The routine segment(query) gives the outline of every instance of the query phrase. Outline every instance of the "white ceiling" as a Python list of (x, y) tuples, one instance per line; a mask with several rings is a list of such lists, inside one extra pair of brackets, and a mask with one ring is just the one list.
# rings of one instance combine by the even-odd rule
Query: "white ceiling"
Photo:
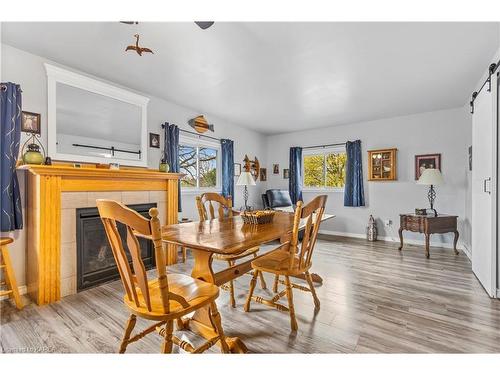
[[(116, 22), (102, 23), (2, 23), (3, 42), (80, 70), (194, 109), (200, 113), (212, 114), (241, 125), (269, 134), (336, 125), (460, 106), (466, 103), (476, 83), (487, 68), (494, 53), (499, 46), (499, 23), (217, 23), (209, 29), (203, 31), (193, 23), (142, 23), (132, 26)], [(133, 35), (140, 32), (142, 45), (153, 49), (156, 54), (140, 56), (123, 50), (134, 41)]]

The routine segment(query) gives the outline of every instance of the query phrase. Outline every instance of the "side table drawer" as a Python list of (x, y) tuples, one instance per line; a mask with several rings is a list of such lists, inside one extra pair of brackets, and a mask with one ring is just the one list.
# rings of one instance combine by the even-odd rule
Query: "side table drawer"
[(404, 219), (404, 228), (407, 230), (415, 232), (424, 232), (424, 219), (422, 218), (411, 216), (405, 216)]
[(432, 233), (445, 233), (452, 232), (457, 230), (457, 218), (455, 217), (451, 217), (447, 218), (436, 218), (438, 219), (431, 218), (428, 220), (429, 230)]

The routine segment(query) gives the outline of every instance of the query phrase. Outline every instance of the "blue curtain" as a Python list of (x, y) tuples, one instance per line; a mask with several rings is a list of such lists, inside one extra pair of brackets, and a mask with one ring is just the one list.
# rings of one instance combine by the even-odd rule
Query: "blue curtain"
[[(175, 173), (179, 173), (180, 169), (179, 162), (179, 128), (174, 124), (165, 123), (163, 126), (165, 133), (165, 143), (164, 158), (169, 166), (169, 171)], [(178, 191), (178, 211), (181, 212), (182, 211), (181, 198), (181, 188), (179, 180)]]
[(233, 141), (228, 139), (221, 139), (221, 147), (222, 151), (221, 155), (222, 163), (222, 194), (225, 198), (231, 196), (234, 204), (234, 152)]
[(16, 165), (19, 149), (21, 126), (21, 119), (22, 105), (21, 90), (20, 86), (10, 82), (0, 84), (1, 99), (0, 104), (0, 178), (0, 210), (1, 208), (0, 223), (1, 231), (11, 231), (23, 228), (21, 201), (19, 189), (19, 185), (16, 172)]
[(346, 144), (346, 152), (347, 156), (346, 165), (346, 177), (344, 193), (344, 206), (353, 207), (365, 206), (363, 183), (362, 161), (361, 146), (361, 140), (357, 140), (352, 142), (348, 141)]
[(302, 147), (290, 147), (289, 166), (289, 191), (292, 202), (294, 204), (303, 199), (302, 196)]

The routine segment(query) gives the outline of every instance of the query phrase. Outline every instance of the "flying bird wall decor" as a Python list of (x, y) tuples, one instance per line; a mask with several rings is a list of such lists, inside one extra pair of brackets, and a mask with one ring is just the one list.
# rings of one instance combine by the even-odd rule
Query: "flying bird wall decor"
[(139, 38), (140, 38), (139, 34), (135, 34), (134, 36), (136, 39), (135, 47), (134, 45), (130, 45), (126, 47), (125, 51), (136, 51), (138, 55), (142, 56), (142, 53), (146, 52), (155, 54), (154, 53), (150, 48), (142, 47), (139, 46)]

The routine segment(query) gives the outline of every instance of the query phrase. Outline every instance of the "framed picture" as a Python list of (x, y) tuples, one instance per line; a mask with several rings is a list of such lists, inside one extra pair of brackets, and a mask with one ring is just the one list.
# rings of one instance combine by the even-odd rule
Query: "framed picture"
[(285, 179), (289, 179), (289, 169), (283, 169), (283, 178)]
[(149, 133), (149, 146), (152, 148), (160, 148), (160, 135), (158, 134), (153, 133)]
[(273, 164), (273, 174), (279, 174), (279, 164)]
[(469, 171), (472, 171), (472, 146), (469, 146), (468, 151), (468, 157), (469, 167)]
[(42, 133), (41, 132), (41, 115), (37, 113), (28, 112), (22, 111), (21, 130), (23, 132), (38, 134)]
[(441, 154), (428, 154), (424, 155), (415, 155), (415, 180), (418, 180), (425, 169), (439, 169), (441, 172)]
[(241, 164), (239, 163), (234, 163), (234, 176), (237, 177), (241, 175)]
[(263, 181), (267, 181), (267, 168), (260, 168), (260, 180)]

